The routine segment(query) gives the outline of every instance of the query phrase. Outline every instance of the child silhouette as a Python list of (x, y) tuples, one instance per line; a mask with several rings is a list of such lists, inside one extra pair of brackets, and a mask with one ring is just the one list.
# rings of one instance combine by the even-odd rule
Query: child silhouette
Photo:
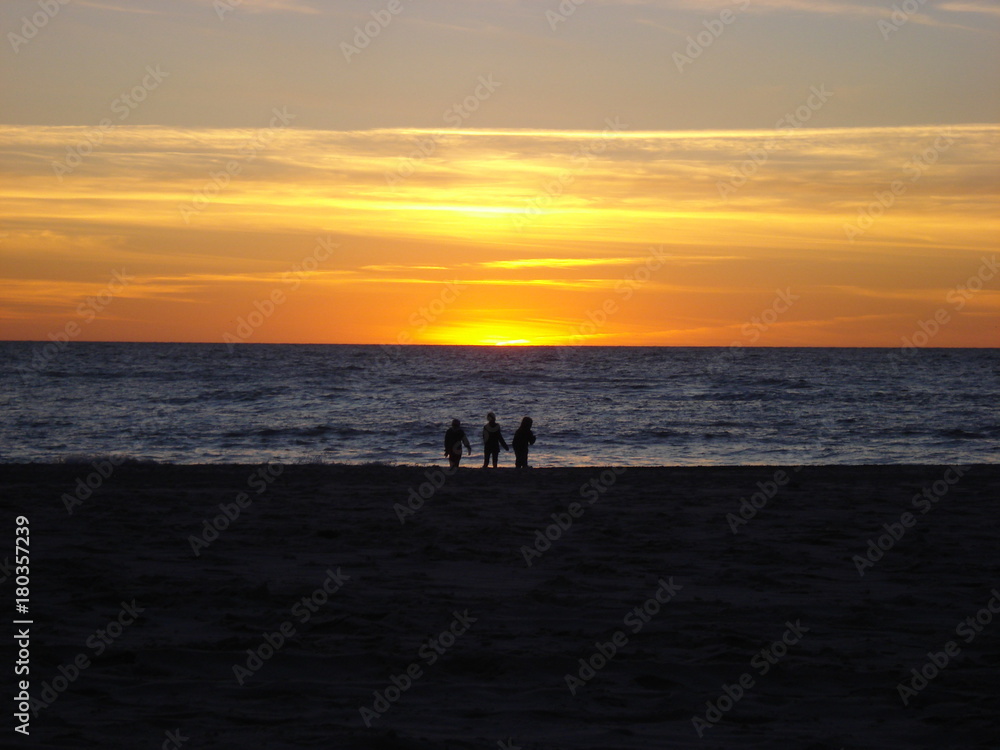
[(514, 434), (512, 441), (513, 448), (515, 453), (515, 468), (528, 468), (528, 456), (529, 446), (536, 442), (536, 438), (531, 429), (533, 422), (531, 418), (526, 416), (522, 420), (521, 424)]
[(460, 460), (462, 456), (462, 444), (466, 447), (468, 454), (472, 453), (471, 446), (465, 432), (461, 427), (460, 419), (453, 419), (451, 426), (446, 432), (444, 440), (444, 454), (448, 457), (451, 468), (458, 468)]
[(483, 468), (488, 468), (491, 457), (493, 468), (497, 468), (499, 449), (502, 445), (506, 452), (510, 450), (500, 431), (500, 427), (497, 423), (495, 414), (492, 412), (487, 413), (487, 424), (484, 426), (482, 434), (484, 447), (484, 459)]

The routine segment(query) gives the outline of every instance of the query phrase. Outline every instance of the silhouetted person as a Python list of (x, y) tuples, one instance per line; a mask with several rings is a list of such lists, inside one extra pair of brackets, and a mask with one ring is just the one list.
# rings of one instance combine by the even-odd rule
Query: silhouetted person
[(447, 430), (444, 440), (444, 451), (449, 460), (451, 468), (458, 468), (462, 453), (462, 444), (466, 447), (468, 453), (471, 455), (472, 451), (471, 446), (464, 430), (462, 430), (460, 420), (453, 418), (451, 427)]
[(513, 449), (515, 453), (515, 468), (528, 468), (528, 456), (529, 446), (536, 442), (536, 438), (531, 429), (533, 423), (531, 417), (524, 417), (519, 427), (514, 434), (512, 441)]
[(509, 447), (503, 437), (499, 426), (496, 421), (496, 415), (492, 412), (487, 413), (487, 424), (484, 426), (482, 434), (484, 447), (484, 459), (483, 468), (488, 468), (491, 457), (493, 468), (497, 468), (499, 449), (501, 444), (505, 451), (509, 451)]

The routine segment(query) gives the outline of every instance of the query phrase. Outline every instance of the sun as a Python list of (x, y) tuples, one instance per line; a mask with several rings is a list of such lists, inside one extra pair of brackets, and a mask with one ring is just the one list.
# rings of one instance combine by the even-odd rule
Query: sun
[(478, 322), (460, 323), (432, 328), (423, 333), (416, 343), (482, 346), (533, 346), (562, 343), (566, 336), (555, 326), (522, 321), (497, 320), (492, 322)]

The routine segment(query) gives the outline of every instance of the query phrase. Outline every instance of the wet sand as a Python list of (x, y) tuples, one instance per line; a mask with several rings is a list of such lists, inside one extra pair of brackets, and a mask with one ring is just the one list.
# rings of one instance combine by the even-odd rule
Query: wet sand
[(168, 465), (0, 465), (0, 498), (9, 535), (1, 591), (13, 612), (14, 518), (26, 515), (30, 527), (31, 735), (18, 743), (33, 748), (145, 747), (278, 748), (766, 748), (982, 748), (1000, 746), (1000, 466), (880, 466), (483, 470), (369, 466), (172, 466)]

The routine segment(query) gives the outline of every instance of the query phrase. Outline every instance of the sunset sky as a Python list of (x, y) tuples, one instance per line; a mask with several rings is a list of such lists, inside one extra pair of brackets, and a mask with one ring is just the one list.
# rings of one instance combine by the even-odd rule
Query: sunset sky
[(1000, 346), (1000, 4), (979, 0), (853, 2), (845, 0), (471, 0), (5, 0), (1, 5), (0, 134), (0, 339), (43, 340), (64, 334), (75, 340), (356, 343), (898, 346), (940, 320), (930, 346)]

